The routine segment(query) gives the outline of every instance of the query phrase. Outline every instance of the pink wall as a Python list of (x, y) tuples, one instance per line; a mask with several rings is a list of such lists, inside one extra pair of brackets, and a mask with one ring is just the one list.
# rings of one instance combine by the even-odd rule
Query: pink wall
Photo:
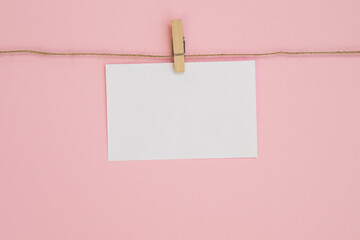
[[(87, 57), (49, 57), (26, 55), (0, 56), (0, 239), (12, 240), (85, 239), (182, 240), (186, 239), (315, 240), (360, 239), (360, 124), (360, 56), (265, 57), (256, 59), (259, 145), (259, 157), (254, 159), (192, 160), (117, 162), (107, 162), (107, 148), (105, 94), (105, 63), (116, 63), (154, 61), (143, 59)], [(170, 54), (170, 20), (177, 17), (183, 20), (188, 53), (242, 52), (288, 50), (315, 50), (360, 49), (359, 14), (360, 4), (359, 0), (304, 0), (300, 1), (274, 0), (184, 0), (180, 1), (158, 0), (62, 0), (2, 0), (0, 4), (1, 50), (27, 48), (58, 51), (105, 51), (164, 54)]]

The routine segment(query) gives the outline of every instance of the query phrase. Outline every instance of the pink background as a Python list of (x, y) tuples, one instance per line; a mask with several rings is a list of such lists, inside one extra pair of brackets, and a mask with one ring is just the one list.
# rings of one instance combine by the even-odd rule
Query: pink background
[[(48, 57), (28, 55), (1, 55), (0, 63), (0, 239), (12, 240), (17, 239), (45, 240), (52, 239), (128, 239), (141, 240), (198, 239), (299, 240), (310, 239), (345, 240), (360, 239), (360, 124), (360, 56), (265, 57), (256, 59), (259, 145), (259, 157), (255, 159), (192, 160), (107, 162), (107, 147), (105, 89), (105, 63), (153, 61), (144, 59), (87, 57)], [(359, 0), (272, 0), (184, 0), (180, 1), (158, 0), (62, 0), (2, 0), (0, 4), (1, 50), (26, 48), (59, 51), (98, 51), (170, 54), (170, 20), (177, 17), (183, 19), (187, 53), (246, 52), (316, 50), (360, 49), (359, 14), (360, 4)]]

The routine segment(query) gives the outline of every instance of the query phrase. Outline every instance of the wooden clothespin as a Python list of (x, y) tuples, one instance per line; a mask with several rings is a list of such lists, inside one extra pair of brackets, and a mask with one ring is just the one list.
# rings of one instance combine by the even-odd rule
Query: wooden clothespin
[(185, 72), (185, 40), (183, 34), (183, 28), (182, 21), (180, 20), (172, 20), (172, 46), (174, 61), (174, 71), (177, 72)]

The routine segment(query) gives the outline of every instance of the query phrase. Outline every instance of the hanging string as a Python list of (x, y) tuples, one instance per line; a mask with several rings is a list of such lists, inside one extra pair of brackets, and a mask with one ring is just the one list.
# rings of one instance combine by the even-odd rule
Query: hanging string
[[(339, 50), (337, 51), (277, 51), (273, 52), (253, 53), (220, 53), (198, 54), (185, 54), (185, 57), (189, 58), (200, 57), (259, 57), (263, 56), (286, 55), (353, 55), (360, 54), (360, 50), (356, 50), (348, 51)], [(63, 56), (91, 56), (114, 57), (132, 57), (155, 58), (170, 58), (174, 56), (170, 55), (145, 54), (123, 53), (116, 53), (94, 52), (59, 52), (41, 51), (35, 50), (25, 49), (23, 50), (8, 50), (0, 51), (0, 54), (29, 54), (40, 55)]]

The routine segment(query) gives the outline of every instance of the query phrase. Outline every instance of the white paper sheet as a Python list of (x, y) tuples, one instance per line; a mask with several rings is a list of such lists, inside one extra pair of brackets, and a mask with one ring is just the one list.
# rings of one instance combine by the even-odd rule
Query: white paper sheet
[(186, 159), (217, 158), (234, 158), (257, 157), (256, 91), (255, 84), (255, 61), (233, 61), (231, 62), (210, 62), (186, 63), (186, 73), (174, 73), (172, 63), (130, 64), (111, 64), (106, 66), (107, 111), (108, 131), (108, 157), (109, 161), (124, 160)]

